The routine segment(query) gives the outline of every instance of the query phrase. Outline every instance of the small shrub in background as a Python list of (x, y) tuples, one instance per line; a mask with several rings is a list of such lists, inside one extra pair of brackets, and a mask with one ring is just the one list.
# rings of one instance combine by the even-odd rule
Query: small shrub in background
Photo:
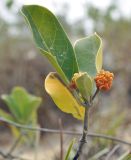
[[(6, 104), (9, 109), (10, 113), (5, 112), (4, 110), (0, 109), (0, 116), (5, 118), (10, 121), (15, 123), (32, 127), (36, 127), (38, 125), (37, 122), (37, 110), (40, 105), (41, 101), (42, 101), (40, 97), (37, 97), (28, 93), (24, 88), (20, 87), (14, 87), (9, 95), (5, 94), (4, 93), (1, 97)], [(21, 139), (23, 139), (23, 141), (29, 143), (29, 142), (32, 143), (34, 142), (34, 137), (36, 133), (31, 131), (20, 128), (16, 128), (15, 126), (10, 125), (10, 127), (14, 136), (17, 137), (19, 137), (21, 134)]]

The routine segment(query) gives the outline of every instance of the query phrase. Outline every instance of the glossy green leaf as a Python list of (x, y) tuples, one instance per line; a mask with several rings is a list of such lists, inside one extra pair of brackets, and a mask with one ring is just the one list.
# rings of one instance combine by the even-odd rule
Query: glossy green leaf
[[(23, 6), (22, 11), (22, 12), (26, 18), (31, 28), (37, 47), (41, 49), (43, 54), (46, 56), (58, 72), (59, 71), (60, 71), (59, 74), (63, 80), (67, 83), (67, 80), (71, 80), (72, 77), (74, 73), (78, 72), (78, 69), (76, 60), (73, 48), (68, 38), (60, 24), (55, 16), (47, 9), (43, 7), (35, 5), (30, 5), (26, 6)], [(54, 65), (54, 61), (56, 62), (57, 60), (57, 65), (58, 66)], [(61, 72), (62, 70), (63, 72), (63, 73)], [(65, 76), (62, 75), (64, 74)]]
[(69, 160), (70, 154), (72, 150), (72, 148), (74, 144), (75, 140), (73, 139), (70, 144), (65, 157), (65, 160)]
[(92, 96), (93, 92), (92, 94), (93, 90), (93, 82), (91, 77), (86, 73), (82, 73), (81, 76), (79, 76), (76, 80), (76, 85), (80, 92), (82, 96), (82, 97), (88, 101), (89, 101), (90, 96)]
[(91, 76), (95, 76), (97, 72), (99, 72), (101, 70), (102, 66), (102, 42), (99, 36), (96, 33), (91, 36), (81, 39), (77, 41), (76, 42), (74, 47), (75, 51), (78, 64), (79, 71), (82, 72), (86, 72)]
[(41, 98), (39, 97), (34, 96), (28, 93), (24, 88), (20, 87), (15, 87), (12, 91), (10, 95), (2, 95), (2, 99), (5, 101), (14, 117), (15, 117), (16, 121), (17, 122), (21, 123), (25, 123), (27, 124), (30, 120), (32, 118), (32, 114), (34, 114), (39, 106), (41, 102)]

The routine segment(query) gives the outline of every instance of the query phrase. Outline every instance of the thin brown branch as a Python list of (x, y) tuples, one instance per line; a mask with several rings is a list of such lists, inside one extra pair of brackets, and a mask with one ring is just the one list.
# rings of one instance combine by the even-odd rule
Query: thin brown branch
[(15, 150), (19, 143), (22, 137), (22, 135), (21, 133), (14, 143), (7, 154), (7, 155), (11, 155), (14, 150)]
[(60, 160), (63, 160), (64, 155), (63, 142), (63, 130), (62, 121), (63, 120), (59, 119), (59, 123), (60, 133)]
[[(21, 128), (34, 131), (38, 131), (45, 132), (49, 133), (60, 134), (60, 130), (51, 129), (45, 128), (32, 127), (24, 125), (19, 124), (5, 119), (6, 118), (0, 117), (0, 121), (7, 123), (18, 128)], [(101, 138), (114, 141), (125, 144), (126, 145), (127, 145), (131, 146), (131, 142), (128, 142), (115, 137), (110, 136), (101, 134), (93, 133), (88, 133), (87, 137), (88, 135), (88, 137), (97, 138)], [(63, 130), (63, 134), (72, 135), (82, 135), (82, 133), (80, 132), (69, 131), (67, 130)]]
[(86, 107), (85, 110), (84, 123), (83, 127), (83, 131), (82, 138), (81, 138), (79, 146), (75, 156), (74, 156), (73, 160), (77, 160), (81, 154), (84, 146), (85, 144), (86, 143), (87, 143), (88, 127), (88, 120), (89, 120), (88, 116), (89, 108)]
[(8, 159), (14, 160), (12, 159), (23, 160), (30, 160), (28, 159), (27, 159), (17, 156), (9, 154), (6, 154), (1, 151), (0, 152), (0, 156), (5, 159), (6, 159), (10, 160)]
[(92, 100), (93, 101), (98, 93), (99, 93), (99, 89), (97, 87), (96, 91), (92, 97), (91, 101)]

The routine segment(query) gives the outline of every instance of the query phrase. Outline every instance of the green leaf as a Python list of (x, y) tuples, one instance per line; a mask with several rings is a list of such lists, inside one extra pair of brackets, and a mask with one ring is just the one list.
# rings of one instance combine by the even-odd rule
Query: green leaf
[(86, 73), (82, 73), (76, 80), (76, 85), (80, 92), (83, 98), (87, 100), (88, 102), (91, 95), (92, 97), (93, 87), (93, 82), (91, 77)]
[(48, 54), (50, 53), (43, 51), (45, 50), (40, 49), (41, 53), (45, 54), (45, 55), (48, 59), (51, 64), (53, 65), (57, 72), (57, 74), (58, 72), (64, 82), (67, 84), (68, 84), (68, 81), (64, 73), (58, 63), (56, 57), (55, 58), (52, 54)]
[[(61, 77), (67, 84), (68, 80), (70, 81), (74, 73), (78, 72), (78, 69), (76, 59), (73, 48), (66, 34), (55, 16), (47, 9), (43, 7), (35, 5), (29, 5), (27, 6), (23, 6), (22, 11), (22, 12), (26, 18), (30, 26), (37, 46), (42, 52), (49, 60), (58, 72), (59, 71), (60, 71), (59, 73)], [(54, 61), (56, 62), (57, 60), (58, 66), (54, 65)], [(60, 70), (62, 70), (62, 72), (61, 72)]]
[(9, 95), (3, 94), (1, 97), (4, 102), (6, 103), (9, 108), (10, 112), (11, 112), (15, 119), (19, 119), (20, 117), (20, 113), (18, 108), (16, 104), (13, 100), (11, 96)]
[(75, 51), (78, 64), (79, 72), (86, 72), (91, 76), (95, 76), (97, 72), (99, 72), (101, 70), (102, 66), (102, 42), (99, 36), (96, 33), (91, 36), (81, 39), (77, 41), (76, 42), (74, 47)]
[(0, 109), (0, 117), (2, 117), (8, 120), (13, 121), (14, 121), (14, 118), (11, 116), (13, 115), (11, 115), (3, 110), (4, 109)]
[(37, 112), (36, 111), (39, 106), (41, 102), (41, 98), (39, 97), (34, 96), (28, 93), (24, 88), (20, 87), (15, 87), (12, 92), (12, 95), (11, 95), (19, 110), (21, 116), (21, 120), (24, 122), (25, 122), (29, 121), (31, 116), (32, 116), (33, 112)]
[(10, 95), (2, 95), (2, 99), (5, 101), (9, 108), (11, 112), (14, 116), (16, 120), (16, 122), (23, 123), (21, 124), (25, 123), (24, 124), (30, 123), (29, 122), (32, 117), (32, 113), (33, 114), (35, 113), (41, 102), (41, 98), (39, 97), (34, 96), (28, 93), (24, 88), (20, 87), (15, 87), (12, 91)]
[(69, 160), (70, 154), (72, 150), (73, 144), (74, 146), (75, 139), (73, 139), (70, 144), (65, 157), (65, 160)]

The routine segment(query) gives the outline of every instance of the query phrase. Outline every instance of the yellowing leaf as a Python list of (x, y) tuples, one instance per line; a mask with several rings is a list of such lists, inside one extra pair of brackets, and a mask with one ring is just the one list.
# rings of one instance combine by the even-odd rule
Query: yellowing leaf
[(47, 92), (52, 98), (54, 102), (58, 107), (60, 109), (64, 112), (72, 114), (75, 118), (82, 120), (83, 120), (84, 116), (84, 111), (85, 111), (84, 107), (79, 104), (73, 95), (64, 83), (62, 82), (57, 73), (52, 73), (52, 72), (46, 77), (45, 82), (45, 88)]
[(95, 33), (95, 35), (99, 40), (99, 44), (100, 42), (99, 47), (96, 57), (96, 66), (97, 72), (101, 72), (100, 71), (102, 67), (103, 60), (102, 47), (102, 41), (100, 37)]

